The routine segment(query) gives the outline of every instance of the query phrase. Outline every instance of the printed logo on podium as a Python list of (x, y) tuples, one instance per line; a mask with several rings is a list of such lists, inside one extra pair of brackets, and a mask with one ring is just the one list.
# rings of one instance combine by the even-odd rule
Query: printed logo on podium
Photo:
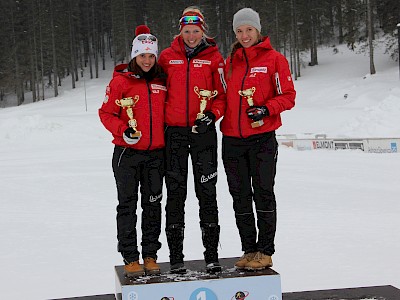
[(236, 292), (234, 296), (230, 299), (233, 300), (244, 300), (249, 294), (249, 292), (247, 291), (239, 291), (237, 292)]
[(191, 295), (189, 300), (218, 300), (214, 292), (207, 288), (198, 288), (200, 289), (196, 289)]
[(129, 300), (139, 300), (138, 294), (136, 292), (132, 291), (128, 293), (127, 298)]

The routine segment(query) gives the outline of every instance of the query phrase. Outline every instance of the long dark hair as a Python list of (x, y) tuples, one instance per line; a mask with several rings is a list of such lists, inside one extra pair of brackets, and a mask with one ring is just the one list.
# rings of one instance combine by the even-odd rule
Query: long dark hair
[(148, 72), (144, 72), (139, 66), (136, 61), (136, 58), (134, 58), (129, 62), (128, 67), (128, 71), (140, 76), (142, 78), (151, 79), (149, 80), (156, 78), (164, 78), (164, 74), (163, 70), (160, 65), (156, 61), (154, 65)]

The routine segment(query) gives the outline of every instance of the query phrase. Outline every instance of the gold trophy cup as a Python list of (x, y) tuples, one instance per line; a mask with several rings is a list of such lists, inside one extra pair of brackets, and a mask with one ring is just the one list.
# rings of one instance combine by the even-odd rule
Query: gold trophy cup
[(118, 100), (115, 101), (116, 104), (124, 109), (126, 109), (126, 112), (129, 118), (128, 125), (136, 131), (134, 134), (131, 134), (131, 138), (136, 138), (139, 140), (142, 135), (141, 132), (136, 129), (137, 127), (137, 123), (136, 119), (134, 119), (133, 111), (132, 107), (133, 108), (139, 100), (139, 95), (135, 95), (134, 98), (130, 97), (125, 98)]
[[(238, 92), (240, 96), (245, 97), (250, 107), (253, 106), (254, 106), (253, 98), (252, 98), (255, 92), (256, 88), (254, 87), (248, 89), (239, 91)], [(251, 123), (252, 128), (254, 128), (262, 126), (264, 124), (263, 120), (259, 120)]]
[[(216, 96), (217, 96), (218, 92), (217, 90), (212, 91), (203, 89), (199, 89), (196, 85), (194, 88), (194, 92), (197, 94), (200, 99), (200, 111), (197, 115), (196, 119), (200, 119), (204, 117), (205, 116), (204, 111), (207, 105), (207, 101)], [(194, 133), (198, 133), (196, 129), (197, 126), (195, 124), (192, 128), (192, 132)]]

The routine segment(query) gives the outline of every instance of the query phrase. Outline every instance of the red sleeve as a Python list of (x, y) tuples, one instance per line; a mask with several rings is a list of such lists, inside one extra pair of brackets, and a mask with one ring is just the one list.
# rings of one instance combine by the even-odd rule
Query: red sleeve
[(116, 104), (115, 101), (123, 98), (123, 89), (121, 84), (118, 79), (113, 79), (109, 84), (106, 89), (106, 93), (105, 98), (101, 107), (99, 110), (99, 116), (101, 121), (106, 129), (110, 131), (114, 136), (122, 136), (124, 131), (128, 128), (128, 124), (120, 119), (121, 107)]
[(294, 107), (295, 103), (295, 99), (296, 93), (290, 71), (289, 65), (286, 58), (281, 54), (279, 52), (275, 61), (275, 72), (272, 76), (273, 85), (275, 89), (275, 95), (272, 99), (268, 99), (266, 105), (269, 111), (270, 115), (274, 115), (279, 114), (285, 110), (289, 110)]
[(224, 76), (224, 72), (225, 64), (222, 56), (219, 54), (214, 64), (213, 75), (212, 73), (213, 79), (213, 87), (218, 91), (218, 95), (216, 97), (213, 101), (212, 105), (211, 110), (214, 114), (216, 116), (216, 120), (220, 119), (224, 115), (226, 107), (226, 82)]

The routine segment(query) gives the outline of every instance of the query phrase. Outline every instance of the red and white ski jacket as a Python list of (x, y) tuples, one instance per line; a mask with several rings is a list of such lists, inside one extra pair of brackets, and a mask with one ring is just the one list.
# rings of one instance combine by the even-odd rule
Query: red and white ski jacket
[(178, 36), (172, 42), (170, 47), (162, 51), (159, 58), (159, 63), (167, 74), (167, 83), (168, 93), (165, 111), (165, 123), (169, 126), (189, 127), (194, 125), (197, 115), (200, 111), (200, 99), (194, 90), (195, 87), (212, 91), (217, 90), (218, 92), (217, 96), (208, 101), (205, 111), (209, 111), (213, 112), (217, 120), (222, 116), (226, 106), (224, 71), (224, 61), (215, 43), (211, 38), (206, 40), (211, 45), (190, 59), (187, 58), (184, 43), (182, 37)]
[[(282, 125), (281, 120), (280, 113), (294, 107), (296, 94), (293, 83), (288, 63), (284, 56), (272, 48), (269, 38), (265, 37), (261, 43), (248, 48), (240, 48), (235, 52), (233, 57), (227, 59), (225, 70), (227, 86), (227, 104), (223, 120), (221, 122), (221, 130), (224, 135), (233, 137), (244, 138), (257, 134), (273, 131), (277, 129)], [(246, 110), (249, 106), (247, 98), (241, 96), (238, 92), (255, 87), (253, 101), (255, 106), (261, 106), (265, 105), (268, 109), (271, 116), (263, 117), (264, 125), (254, 128), (251, 127), (252, 120), (247, 115)], [(228, 79), (228, 74), (230, 63), (233, 67), (231, 75)]]
[[(140, 78), (131, 72), (123, 71), (129, 66), (126, 64), (122, 64), (115, 67), (112, 79), (107, 87), (104, 102), (99, 110), (99, 114), (101, 121), (107, 130), (111, 132), (114, 138), (112, 142), (116, 145), (133, 148), (139, 150), (151, 150), (165, 147), (164, 134), (164, 107), (167, 90), (164, 81), (159, 78), (155, 78), (150, 82), (146, 82), (145, 78)], [(138, 143), (131, 145), (124, 142), (123, 134), (128, 127), (129, 116), (127, 114), (127, 109), (117, 105), (115, 101), (134, 96), (139, 96), (139, 100), (133, 108), (133, 116), (137, 123), (137, 130), (143, 134)]]

